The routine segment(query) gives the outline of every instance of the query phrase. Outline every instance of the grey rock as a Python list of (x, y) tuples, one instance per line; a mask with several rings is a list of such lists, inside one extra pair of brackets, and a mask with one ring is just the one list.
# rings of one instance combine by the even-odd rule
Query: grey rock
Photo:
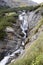
[(30, 0), (0, 0), (0, 5), (4, 5), (2, 6), (7, 5), (13, 8), (14, 7), (24, 6), (25, 3), (26, 6), (37, 5), (37, 3)]

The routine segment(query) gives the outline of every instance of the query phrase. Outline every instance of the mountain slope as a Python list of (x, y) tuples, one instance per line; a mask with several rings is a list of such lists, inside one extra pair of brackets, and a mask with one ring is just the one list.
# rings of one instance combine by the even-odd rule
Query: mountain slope
[(0, 5), (7, 5), (11, 7), (15, 7), (24, 6), (29, 6), (38, 4), (30, 0), (0, 0)]

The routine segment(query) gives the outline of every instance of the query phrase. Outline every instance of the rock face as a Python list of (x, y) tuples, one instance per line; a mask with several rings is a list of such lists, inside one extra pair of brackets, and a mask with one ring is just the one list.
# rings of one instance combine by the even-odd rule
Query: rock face
[(0, 6), (5, 6), (6, 4), (7, 3), (3, 0), (0, 0)]
[(41, 19), (41, 12), (38, 12), (36, 15), (36, 11), (34, 11), (26, 13), (28, 14), (28, 17), (29, 29), (32, 29), (35, 25), (36, 27), (37, 22)]
[(7, 5), (11, 7), (15, 7), (24, 6), (29, 6), (38, 4), (34, 2), (29, 0), (0, 0), (0, 5)]

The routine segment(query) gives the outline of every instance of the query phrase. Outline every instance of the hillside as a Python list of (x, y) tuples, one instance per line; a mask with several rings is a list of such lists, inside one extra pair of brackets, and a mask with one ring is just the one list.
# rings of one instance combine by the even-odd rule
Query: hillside
[(29, 6), (36, 5), (38, 4), (34, 2), (29, 0), (0, 0), (0, 5), (3, 5), (1, 6), (6, 5), (7, 5), (13, 8), (14, 7), (18, 7), (21, 6), (19, 7), (25, 6)]

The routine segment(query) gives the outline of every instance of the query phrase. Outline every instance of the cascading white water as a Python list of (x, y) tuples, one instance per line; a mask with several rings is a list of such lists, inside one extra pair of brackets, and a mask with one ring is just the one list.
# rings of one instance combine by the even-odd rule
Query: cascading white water
[(4, 65), (9, 61), (7, 60), (11, 57), (10, 56), (6, 56), (6, 58), (5, 56), (1, 62), (0, 60), (0, 65)]
[[(22, 23), (20, 27), (21, 27), (22, 31), (24, 34), (24, 40), (26, 37), (26, 32), (25, 31), (27, 30), (28, 26), (27, 16), (25, 12), (21, 12), (23, 13), (19, 15), (19, 19)], [(15, 57), (15, 53), (21, 53), (22, 54), (23, 53), (23, 49), (21, 48), (20, 48), (14, 52), (10, 55), (6, 56), (0, 61), (0, 65), (6, 65), (7, 61), (8, 63), (9, 58), (13, 57), (14, 55)], [(23, 41), (22, 40), (22, 45), (25, 45)]]
[(24, 32), (28, 29), (28, 25), (27, 16), (25, 12), (21, 12), (23, 13), (19, 16), (19, 21), (20, 19), (22, 23), (20, 27), (21, 27), (22, 31), (24, 34), (24, 38), (26, 38), (26, 32)]
[(10, 58), (15, 56), (16, 53), (19, 53), (17, 54), (21, 53), (22, 55), (23, 51), (23, 48), (22, 50), (21, 48), (17, 50), (10, 55), (4, 57), (3, 60), (0, 61), (0, 65), (6, 65), (6, 64), (9, 60)]

